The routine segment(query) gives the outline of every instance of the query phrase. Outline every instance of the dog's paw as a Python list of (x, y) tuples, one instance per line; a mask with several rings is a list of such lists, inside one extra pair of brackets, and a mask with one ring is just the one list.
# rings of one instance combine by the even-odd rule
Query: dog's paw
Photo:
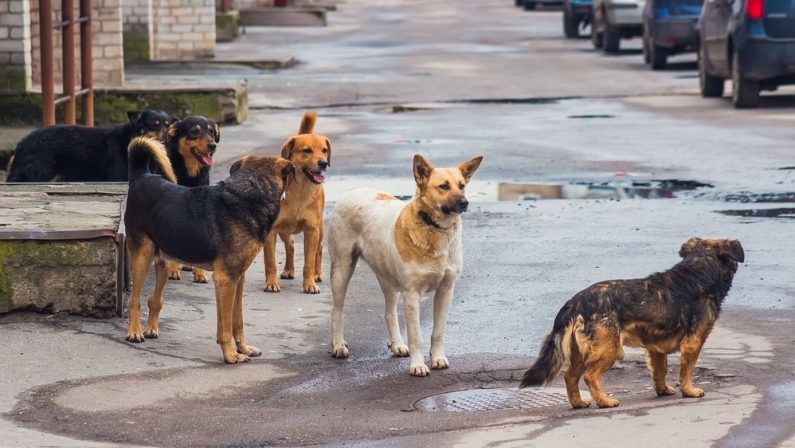
[(197, 269), (193, 271), (193, 282), (196, 283), (208, 283), (208, 280), (205, 271)]
[(579, 401), (574, 401), (570, 402), (572, 407), (572, 408), (577, 409), (587, 408), (589, 407), (591, 403), (589, 401), (580, 399)]
[(414, 376), (423, 377), (430, 375), (430, 370), (426, 364), (422, 363), (421, 364), (411, 365), (409, 371), (410, 375)]
[(704, 397), (705, 393), (704, 393), (703, 389), (692, 387), (688, 388), (682, 388), (682, 393), (683, 397), (690, 398), (699, 398)]
[(281, 274), (280, 277), (282, 279), (294, 279), (295, 275), (294, 271), (285, 269)]
[(402, 341), (398, 343), (393, 343), (391, 342), (387, 344), (394, 356), (399, 357), (409, 357), (409, 348)]
[(605, 397), (605, 398), (599, 401), (597, 401), (597, 406), (600, 408), (611, 408), (619, 406), (619, 401), (615, 399)]
[(241, 353), (232, 353), (228, 354), (224, 353), (224, 361), (229, 364), (233, 364), (245, 362), (251, 361), (250, 360), (249, 356)]
[(262, 351), (254, 346), (244, 344), (237, 347), (238, 353), (251, 357), (257, 357), (262, 355)]
[(305, 283), (303, 286), (303, 292), (307, 294), (316, 294), (320, 293), (320, 288), (312, 282), (313, 283)]
[(347, 358), (349, 355), (349, 351), (347, 345), (344, 341), (340, 343), (332, 343), (332, 348), (331, 353), (333, 357), (338, 358)]
[(181, 275), (179, 269), (169, 269), (168, 278), (170, 280), (181, 280)]
[(670, 386), (666, 385), (666, 388), (661, 390), (656, 390), (656, 393), (658, 397), (669, 396), (674, 395), (677, 393), (676, 389)]
[(135, 328), (129, 328), (125, 339), (130, 342), (137, 343), (144, 342), (145, 338), (143, 333), (139, 327)]
[(445, 369), (449, 368), (449, 362), (447, 358), (443, 356), (440, 357), (431, 359), (431, 369)]
[(147, 325), (146, 325), (143, 331), (143, 335), (145, 338), (154, 339), (158, 338), (159, 334), (159, 329), (157, 326), (151, 325), (153, 326)]
[(193, 271), (193, 266), (183, 265), (179, 268), (183, 271), (185, 271), (189, 272)]
[(266, 282), (263, 288), (265, 292), (270, 292), (274, 293), (276, 292), (280, 292), (280, 288), (278, 283), (273, 282)]
[(317, 274), (314, 279), (315, 282), (318, 283), (322, 282), (322, 274)]

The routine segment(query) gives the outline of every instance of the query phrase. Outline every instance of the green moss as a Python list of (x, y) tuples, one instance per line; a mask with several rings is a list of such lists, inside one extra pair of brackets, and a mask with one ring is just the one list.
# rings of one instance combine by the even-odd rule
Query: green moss
[(235, 10), (236, 11), (230, 11), (225, 13), (220, 11), (216, 12), (216, 40), (221, 42), (226, 41), (230, 41), (239, 36), (239, 21), (240, 19), (239, 12)]
[(125, 61), (147, 61), (151, 60), (150, 47), (150, 43), (148, 35), (137, 32), (125, 32), (123, 35), (123, 52)]
[(13, 245), (4, 244), (0, 244), (0, 313), (8, 312), (11, 308), (11, 299), (13, 290), (12, 285), (12, 279), (9, 267), (10, 261), (12, 257)]
[(0, 67), (0, 92), (6, 92), (21, 93), (25, 92), (27, 87), (25, 70), (21, 67)]
[(36, 124), (41, 123), (41, 95), (23, 93), (21, 94), (14, 94), (6, 95), (0, 94), (0, 124), (5, 125), (16, 126), (28, 124)]

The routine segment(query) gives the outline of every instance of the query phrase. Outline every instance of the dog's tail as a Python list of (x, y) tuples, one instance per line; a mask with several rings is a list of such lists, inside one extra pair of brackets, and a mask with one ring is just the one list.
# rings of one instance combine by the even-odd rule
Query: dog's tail
[(548, 386), (554, 379), (560, 370), (568, 367), (570, 363), (572, 344), (578, 344), (575, 333), (585, 328), (582, 315), (572, 316), (570, 307), (565, 307), (558, 313), (552, 332), (546, 335), (536, 361), (524, 374), (519, 387), (523, 388), (531, 386)]
[(136, 137), (130, 143), (128, 147), (129, 167), (129, 177), (130, 181), (138, 178), (150, 173), (150, 165), (153, 164), (157, 171), (164, 177), (172, 183), (176, 183), (176, 178), (165, 148), (161, 142), (155, 139), (144, 137)]
[(299, 129), (298, 134), (309, 134), (313, 133), (317, 118), (317, 113), (314, 111), (306, 111), (303, 116), (301, 122)]

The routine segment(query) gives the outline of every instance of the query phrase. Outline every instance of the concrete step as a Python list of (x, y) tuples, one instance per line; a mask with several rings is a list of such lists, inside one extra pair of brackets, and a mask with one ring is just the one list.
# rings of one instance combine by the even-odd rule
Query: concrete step
[(326, 17), (326, 9), (322, 8), (308, 7), (304, 8), (296, 7), (259, 7), (259, 8), (240, 9), (240, 24), (243, 26), (324, 26), (327, 24)]

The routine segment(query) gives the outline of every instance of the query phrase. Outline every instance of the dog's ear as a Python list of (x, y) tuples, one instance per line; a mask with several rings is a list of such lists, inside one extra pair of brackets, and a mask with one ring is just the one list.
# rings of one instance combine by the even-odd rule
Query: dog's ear
[(243, 157), (235, 162), (233, 164), (230, 168), (229, 175), (233, 174), (237, 171), (244, 165), (253, 157), (249, 155)]
[(177, 131), (177, 127), (178, 121), (176, 121), (169, 126), (167, 134), (168, 139), (173, 139), (176, 135)]
[(328, 166), (331, 166), (331, 156), (332, 150), (330, 140), (327, 138), (325, 138), (327, 150), (326, 159)]
[(295, 144), (295, 136), (288, 139), (284, 144), (281, 149), (281, 157), (285, 159), (290, 160), (291, 159)]
[(466, 179), (468, 183), (480, 165), (483, 158), (483, 156), (478, 156), (468, 161), (461, 163), (458, 168)]
[(220, 134), (221, 136), (220, 128), (217, 123), (212, 123), (214, 124), (215, 134), (215, 141), (216, 143), (220, 142)]
[(432, 164), (427, 160), (419, 154), (415, 154), (413, 161), (413, 172), (416, 184), (419, 186), (425, 185), (427, 183), (434, 168)]
[(744, 252), (743, 248), (741, 244), (738, 240), (723, 240), (720, 247), (719, 252), (719, 257), (725, 257), (737, 262), (742, 263), (744, 262)]
[(127, 111), (127, 116), (130, 123), (135, 124), (141, 117), (144, 113), (144, 111)]
[(697, 237), (693, 237), (686, 241), (681, 247), (679, 253), (680, 257), (684, 258), (685, 257), (692, 252), (703, 243), (702, 239)]

